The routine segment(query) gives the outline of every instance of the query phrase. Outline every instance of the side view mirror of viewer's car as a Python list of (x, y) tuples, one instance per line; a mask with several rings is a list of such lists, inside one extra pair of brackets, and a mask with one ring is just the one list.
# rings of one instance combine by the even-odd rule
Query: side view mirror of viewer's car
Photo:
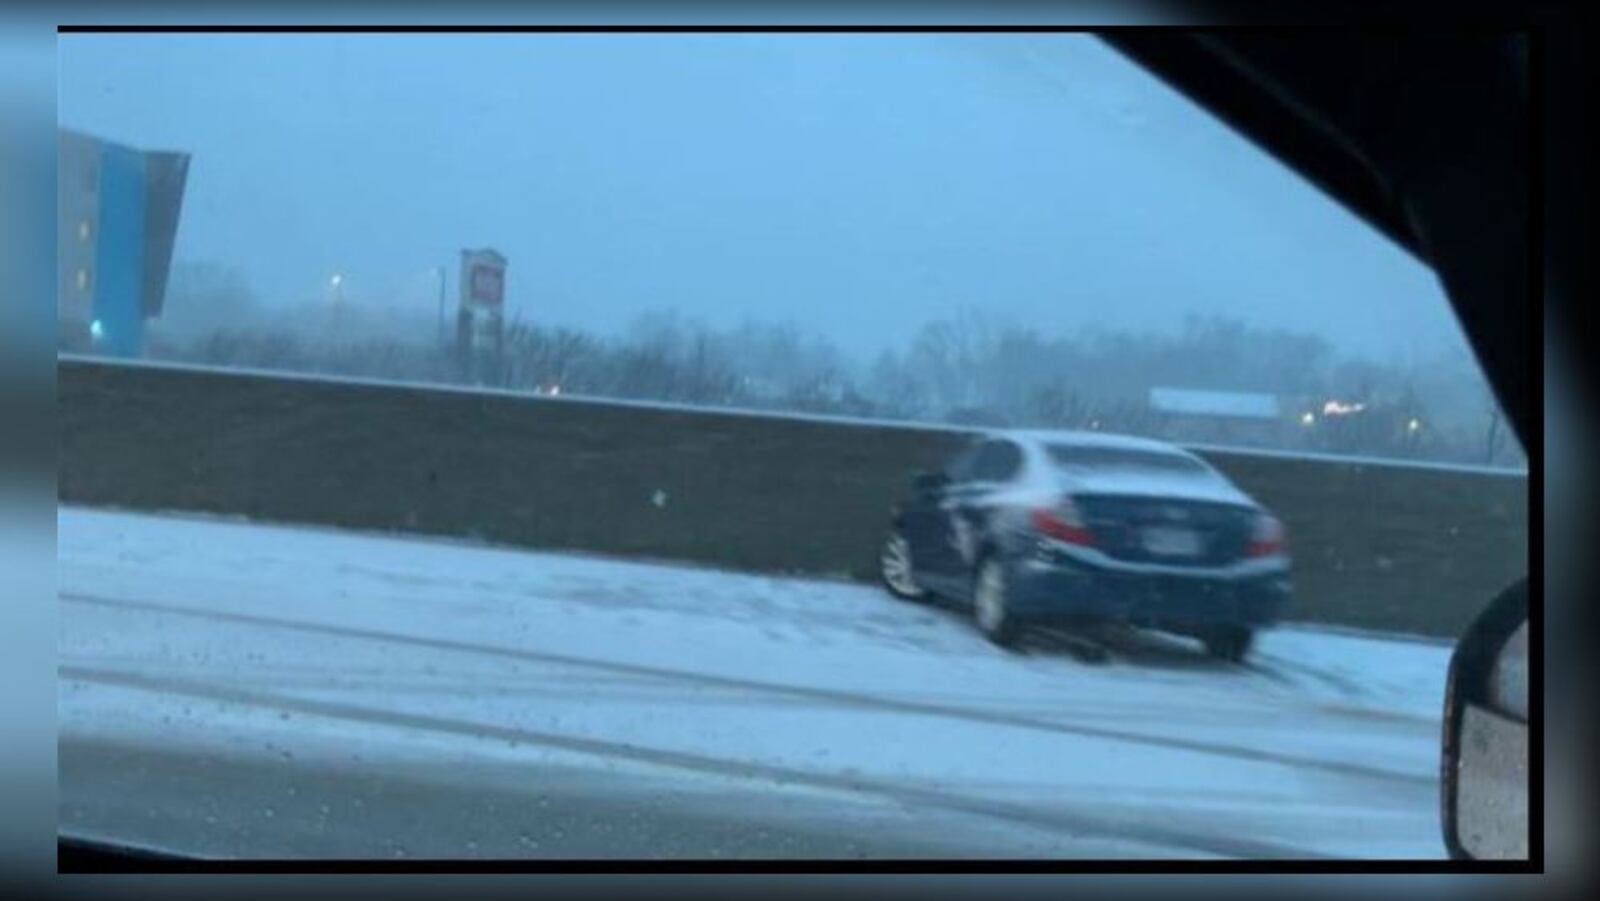
[(1502, 593), (1471, 625), (1457, 645), (1450, 662), (1444, 712), (1441, 784), (1442, 822), (1446, 847), (1453, 859), (1506, 860), (1528, 859), (1529, 840), (1528, 801), (1529, 788), (1528, 747), (1529, 718), (1527, 589), (1525, 579)]
[(917, 472), (912, 479), (912, 488), (919, 493), (927, 493), (941, 489), (950, 483), (950, 477), (942, 471), (935, 471), (931, 472)]

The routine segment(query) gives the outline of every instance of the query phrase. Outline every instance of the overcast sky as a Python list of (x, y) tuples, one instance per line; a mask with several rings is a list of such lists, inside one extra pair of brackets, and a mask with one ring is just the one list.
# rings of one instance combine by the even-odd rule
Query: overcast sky
[(433, 313), (430, 266), (449, 264), (452, 293), (460, 248), (490, 245), (508, 256), (508, 307), (526, 319), (614, 331), (645, 310), (670, 308), (723, 325), (751, 316), (800, 322), (861, 353), (898, 343), (922, 320), (978, 306), (1058, 333), (1088, 324), (1172, 328), (1187, 312), (1232, 314), (1257, 324), (1318, 331), (1345, 349), (1385, 358), (1462, 346), (1460, 335), (1433, 275), (1327, 198), (1092, 37), (1077, 35), (63, 35), (59, 47), (59, 121), (120, 142), (194, 154), (175, 258), (239, 266), (262, 299), (285, 303), (321, 297), (333, 272), (343, 273), (346, 296)]

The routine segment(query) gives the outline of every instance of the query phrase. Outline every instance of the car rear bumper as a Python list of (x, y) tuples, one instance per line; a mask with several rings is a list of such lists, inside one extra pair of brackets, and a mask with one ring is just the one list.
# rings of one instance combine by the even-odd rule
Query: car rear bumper
[(1258, 627), (1276, 623), (1292, 593), (1288, 560), (1252, 561), (1231, 567), (1200, 569), (1189, 572), (1177, 567), (1108, 567), (1060, 553), (1044, 554), (1014, 562), (1006, 598), (1013, 613), (1031, 619), (1109, 619), (1173, 629), (1227, 625)]

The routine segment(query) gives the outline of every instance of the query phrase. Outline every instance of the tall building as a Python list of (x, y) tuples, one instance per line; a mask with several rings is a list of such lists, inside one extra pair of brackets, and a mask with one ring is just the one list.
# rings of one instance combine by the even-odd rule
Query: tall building
[(189, 163), (188, 153), (143, 151), (63, 128), (58, 135), (58, 316), (62, 349), (129, 357), (142, 354), (146, 320), (161, 313)]

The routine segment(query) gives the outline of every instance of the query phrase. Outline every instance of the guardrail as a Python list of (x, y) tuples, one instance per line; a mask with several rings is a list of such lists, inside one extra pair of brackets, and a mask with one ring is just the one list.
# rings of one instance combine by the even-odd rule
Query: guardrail
[[(58, 499), (73, 504), (242, 515), (260, 520), (466, 537), (520, 546), (642, 556), (764, 572), (872, 580), (889, 505), (904, 489), (910, 472), (942, 461), (964, 434), (954, 429), (485, 392), (439, 387), (64, 358), (58, 362)], [(1287, 522), (1295, 558), (1295, 618), (1356, 628), (1453, 636), (1498, 589), (1528, 571), (1528, 482), (1524, 474), (1370, 461), (1339, 461), (1206, 448), (1202, 453)]]

